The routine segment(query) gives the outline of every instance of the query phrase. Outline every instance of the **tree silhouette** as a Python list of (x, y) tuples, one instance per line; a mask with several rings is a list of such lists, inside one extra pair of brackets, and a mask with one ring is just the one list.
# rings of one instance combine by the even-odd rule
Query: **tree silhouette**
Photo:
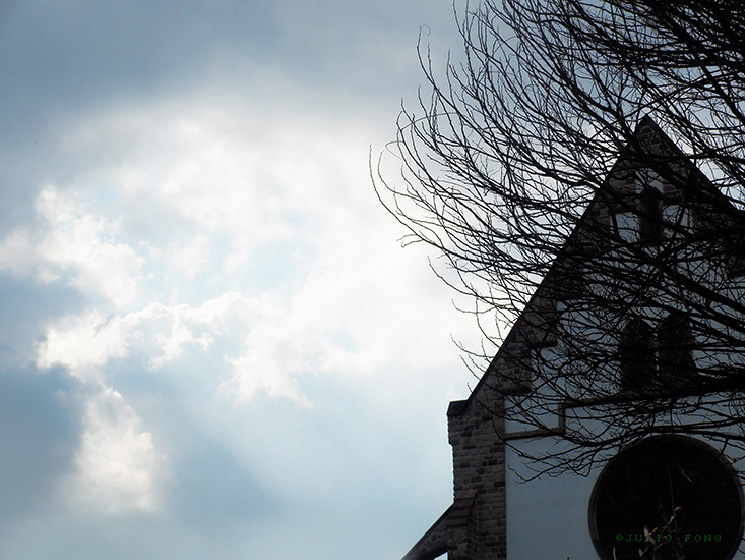
[[(405, 242), (423, 241), (439, 249), (454, 276), (435, 270), (456, 290), (473, 298), (482, 333), (500, 349), (490, 365), (499, 401), (485, 403), (496, 415), (525, 426), (529, 433), (556, 435), (562, 444), (539, 453), (515, 446), (538, 474), (571, 471), (585, 473), (631, 443), (653, 434), (687, 434), (706, 438), (731, 454), (745, 453), (745, 164), (745, 8), (736, 0), (633, 1), (535, 0), (485, 0), (475, 7), (467, 5), (458, 19), (464, 50), (459, 62), (450, 61), (440, 76), (425, 48), (419, 52), (426, 83), (416, 110), (402, 109), (393, 152), (402, 162), (396, 179), (378, 169), (376, 190), (383, 204), (408, 230)], [(469, 349), (475, 368), (491, 354)]]

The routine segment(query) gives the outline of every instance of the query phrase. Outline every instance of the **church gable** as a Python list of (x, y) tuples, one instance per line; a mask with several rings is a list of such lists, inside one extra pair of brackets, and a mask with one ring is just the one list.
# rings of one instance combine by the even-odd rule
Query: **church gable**
[[(544, 372), (542, 378), (567, 376), (575, 379), (600, 367), (610, 366), (613, 377), (593, 386), (578, 386), (580, 400), (589, 394), (603, 399), (634, 384), (633, 377), (643, 377), (644, 370), (654, 370), (657, 380), (645, 380), (653, 385), (662, 383), (671, 370), (691, 373), (693, 356), (694, 334), (687, 323), (706, 320), (695, 308), (708, 305), (708, 299), (716, 299), (716, 292), (736, 292), (744, 287), (745, 214), (733, 206), (676, 147), (651, 119), (645, 117), (636, 129), (637, 144), (629, 147), (606, 179), (606, 189), (599, 192), (584, 213), (559, 256), (510, 331), (470, 399), (489, 401), (478, 395), (490, 385), (502, 396), (519, 395), (532, 391), (537, 367), (554, 367), (553, 375)], [(743, 319), (742, 309), (733, 308), (726, 311), (735, 321)], [(706, 360), (705, 352), (698, 351), (698, 358)], [(644, 354), (650, 363), (642, 364)]]
[[(652, 399), (643, 420), (664, 429), (660, 414), (670, 402), (679, 407), (684, 395), (694, 394), (699, 402), (722, 381), (713, 377), (718, 360), (724, 367), (745, 369), (743, 354), (723, 353), (723, 346), (707, 347), (701, 333), (714, 326), (704, 309), (727, 291), (728, 302), (744, 285), (743, 215), (704, 177), (652, 120), (646, 117), (638, 125), (634, 140), (613, 168), (602, 189), (589, 204), (559, 256), (517, 320), (468, 400), (451, 402), (448, 412), (448, 435), (453, 454), (454, 504), (404, 559), (427, 560), (447, 550), (449, 560), (517, 560), (530, 557), (515, 551), (515, 541), (527, 550), (543, 550), (517, 529), (517, 525), (549, 523), (542, 513), (528, 511), (540, 506), (518, 502), (531, 494), (519, 489), (508, 465), (519, 465), (521, 476), (551, 471), (567, 457), (554, 457), (539, 449), (541, 441), (550, 442), (572, 430), (597, 429), (605, 438), (629, 429), (641, 418), (623, 415), (642, 398)], [(584, 544), (571, 550), (585, 550), (592, 539), (598, 551), (601, 531), (588, 537), (586, 509), (578, 519), (567, 515), (568, 533), (581, 534)], [(576, 471), (591, 475), (599, 457), (592, 455), (592, 461), (577, 463)], [(742, 323), (745, 316), (738, 308), (726, 308), (720, 315)], [(588, 502), (594, 479), (576, 485)], [(531, 462), (536, 471), (525, 471), (522, 467)], [(654, 398), (665, 395), (659, 410)], [(616, 450), (628, 444), (621, 438)], [(533, 488), (552, 488), (543, 482)], [(698, 392), (690, 390), (694, 385), (704, 387)]]

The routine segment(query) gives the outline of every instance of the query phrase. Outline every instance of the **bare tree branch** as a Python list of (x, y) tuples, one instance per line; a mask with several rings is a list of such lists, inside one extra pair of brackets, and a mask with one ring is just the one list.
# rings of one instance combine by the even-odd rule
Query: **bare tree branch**
[(420, 45), (420, 60), (426, 83), (415, 110), (402, 109), (393, 152), (400, 162), (400, 175), (394, 181), (378, 168), (375, 188), (382, 203), (408, 231), (407, 241), (422, 241), (437, 248), (456, 275), (450, 286), (474, 298), (479, 325), (499, 351), (494, 359), (486, 350), (470, 352), (488, 361), (494, 390), (506, 400), (505, 406), (488, 403), (495, 415), (526, 426), (526, 433), (555, 435), (564, 441), (554, 452), (531, 457), (520, 445), (514, 448), (532, 463), (537, 473), (584, 472), (622, 447), (651, 434), (684, 434), (706, 437), (745, 455), (745, 84), (745, 8), (736, 0), (666, 2), (662, 0), (484, 0), (476, 7), (466, 4), (458, 19), (464, 50), (460, 62), (450, 61), (442, 75), (433, 66), (428, 50)]

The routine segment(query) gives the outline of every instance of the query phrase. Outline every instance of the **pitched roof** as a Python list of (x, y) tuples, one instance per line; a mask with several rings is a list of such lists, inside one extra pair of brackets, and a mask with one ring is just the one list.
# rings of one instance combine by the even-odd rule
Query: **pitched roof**
[[(720, 231), (725, 223), (739, 229), (742, 235), (739, 239), (745, 239), (745, 212), (737, 208), (693, 163), (649, 116), (644, 116), (638, 123), (631, 141), (626, 145), (604, 182), (584, 211), (543, 279), (515, 322), (468, 399), (451, 402), (447, 413), (449, 417), (461, 415), (489, 382), (500, 385), (500, 393), (520, 392), (527, 388), (514, 381), (522, 378), (529, 382), (529, 360), (526, 355), (530, 348), (551, 345), (555, 336), (551, 326), (558, 319), (557, 302), (571, 291), (577, 263), (592, 257), (592, 253), (598, 248), (598, 216), (600, 208), (605, 208), (605, 218), (609, 211), (634, 210), (634, 200), (640, 198), (635, 189), (636, 172), (650, 170), (666, 176), (666, 197), (686, 197), (690, 204), (712, 216), (707, 225), (699, 221), (696, 227)], [(745, 273), (745, 258), (740, 254), (740, 272)], [(499, 375), (505, 366), (512, 369), (510, 375)], [(606, 242), (612, 238), (608, 234), (600, 243)], [(521, 376), (520, 367), (525, 370)]]

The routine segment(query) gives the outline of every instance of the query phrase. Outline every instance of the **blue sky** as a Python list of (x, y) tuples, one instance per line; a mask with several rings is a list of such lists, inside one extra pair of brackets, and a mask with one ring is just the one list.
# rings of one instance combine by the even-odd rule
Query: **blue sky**
[(472, 319), (455, 311), (452, 293), (429, 271), (425, 247), (400, 248), (401, 229), (376, 201), (367, 165), (393, 137), (401, 98), (413, 107), (421, 78), (415, 47), (422, 25), (439, 61), (458, 44), (451, 3), (426, 0), (340, 1), (16, 1), (0, 3), (0, 341), (0, 557), (17, 560), (158, 559), (399, 559), (449, 503), (451, 492), (445, 412), (448, 400), (466, 397), (473, 381), (450, 337), (475, 347), (479, 331)]

